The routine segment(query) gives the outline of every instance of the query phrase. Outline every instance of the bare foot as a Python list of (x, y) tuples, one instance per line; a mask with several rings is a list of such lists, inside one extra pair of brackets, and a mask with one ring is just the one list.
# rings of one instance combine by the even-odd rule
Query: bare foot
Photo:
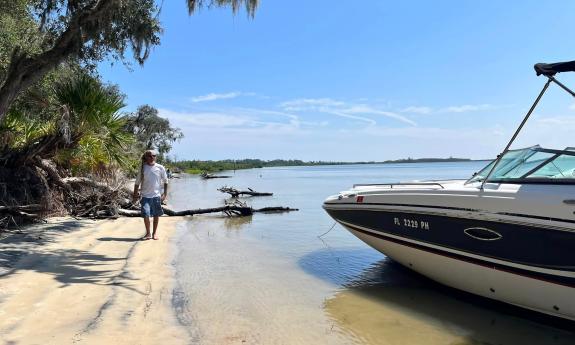
[(149, 240), (151, 239), (150, 235), (147, 235), (141, 238), (142, 241)]
[(158, 240), (159, 238), (159, 237), (154, 235), (153, 238), (153, 240)]

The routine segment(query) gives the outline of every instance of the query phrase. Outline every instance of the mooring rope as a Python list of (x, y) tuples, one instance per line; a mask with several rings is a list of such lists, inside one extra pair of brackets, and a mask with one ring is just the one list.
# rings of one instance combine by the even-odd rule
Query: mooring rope
[(335, 221), (328, 231), (318, 236), (318, 238), (320, 238), (325, 235), (329, 233), (335, 226), (338, 223), (336, 222)]

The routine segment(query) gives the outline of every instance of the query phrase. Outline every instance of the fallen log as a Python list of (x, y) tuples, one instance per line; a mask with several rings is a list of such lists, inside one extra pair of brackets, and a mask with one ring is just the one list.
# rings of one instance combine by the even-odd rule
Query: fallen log
[(223, 178), (231, 178), (231, 176), (225, 175), (216, 175), (210, 174), (206, 172), (202, 172), (200, 176), (204, 179), (208, 179)]
[(25, 211), (36, 212), (42, 211), (43, 210), (43, 206), (38, 204), (30, 204), (30, 205), (10, 206), (0, 206), (0, 212)]
[(269, 213), (276, 213), (293, 211), (297, 211), (300, 209), (294, 209), (287, 207), (263, 207), (265, 208), (255, 209), (254, 208), (254, 212)]
[(236, 188), (224, 186), (220, 188), (219, 187), (218, 191), (229, 194), (234, 198), (236, 198), (241, 195), (260, 196), (271, 196), (274, 194), (272, 193), (262, 192), (258, 192), (254, 191), (250, 188), (249, 187), (247, 191), (237, 190)]
[(42, 205), (36, 204), (32, 204), (28, 205), (4, 206), (0, 206), (0, 215), (2, 216), (6, 215), (7, 216), (0, 219), (0, 228), (4, 228), (6, 226), (11, 222), (18, 226), (16, 219), (23, 219), (27, 221), (33, 221), (40, 218), (42, 213), (44, 209)]
[[(219, 207), (199, 209), (194, 209), (179, 211), (175, 211), (167, 207), (162, 206), (164, 213), (169, 216), (191, 216), (199, 214), (222, 212), (229, 216), (249, 216), (259, 212), (262, 213), (278, 213), (282, 212), (299, 211), (297, 209), (286, 207), (266, 207), (259, 209), (255, 209), (242, 203), (232, 203), (234, 204), (229, 204)], [(122, 216), (131, 217), (138, 217), (142, 215), (139, 210), (118, 209), (118, 214)]]
[(139, 217), (141, 216), (141, 212), (138, 210), (119, 209), (118, 210), (118, 215), (128, 217)]

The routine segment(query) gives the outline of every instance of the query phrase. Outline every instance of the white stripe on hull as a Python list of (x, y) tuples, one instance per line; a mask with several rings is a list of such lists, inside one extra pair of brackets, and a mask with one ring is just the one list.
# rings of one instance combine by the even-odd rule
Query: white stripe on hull
[(485, 297), (497, 300), (550, 315), (575, 321), (575, 288), (551, 283), (479, 265), (407, 246), (356, 231), (346, 226), (347, 229), (364, 242), (405, 266), (429, 278), (445, 285)]

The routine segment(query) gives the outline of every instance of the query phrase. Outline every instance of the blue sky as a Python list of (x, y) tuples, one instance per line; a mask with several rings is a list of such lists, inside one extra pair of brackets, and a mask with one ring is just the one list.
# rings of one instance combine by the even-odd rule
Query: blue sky
[[(255, 18), (250, 20), (243, 11), (234, 16), (229, 9), (205, 9), (190, 18), (184, 0), (165, 0), (160, 17), (165, 30), (161, 45), (155, 48), (145, 65), (129, 71), (120, 63), (101, 63), (99, 70), (105, 81), (117, 84), (128, 97), (126, 111), (132, 111), (142, 104), (152, 105), (184, 132), (185, 138), (175, 145), (170, 155), (178, 159), (239, 159), (243, 158), (348, 161), (377, 161), (409, 157), (443, 157), (492, 158), (502, 150), (545, 82), (533, 72), (533, 63), (575, 60), (575, 42), (570, 38), (574, 35), (575, 0), (557, 0), (543, 3), (532, 0), (498, 1), (445, 0), (431, 1), (391, 1), (261, 0)], [(536, 144), (552, 148), (574, 146), (575, 101), (553, 84), (514, 147)], [(575, 75), (559, 74), (558, 79), (575, 88)]]

